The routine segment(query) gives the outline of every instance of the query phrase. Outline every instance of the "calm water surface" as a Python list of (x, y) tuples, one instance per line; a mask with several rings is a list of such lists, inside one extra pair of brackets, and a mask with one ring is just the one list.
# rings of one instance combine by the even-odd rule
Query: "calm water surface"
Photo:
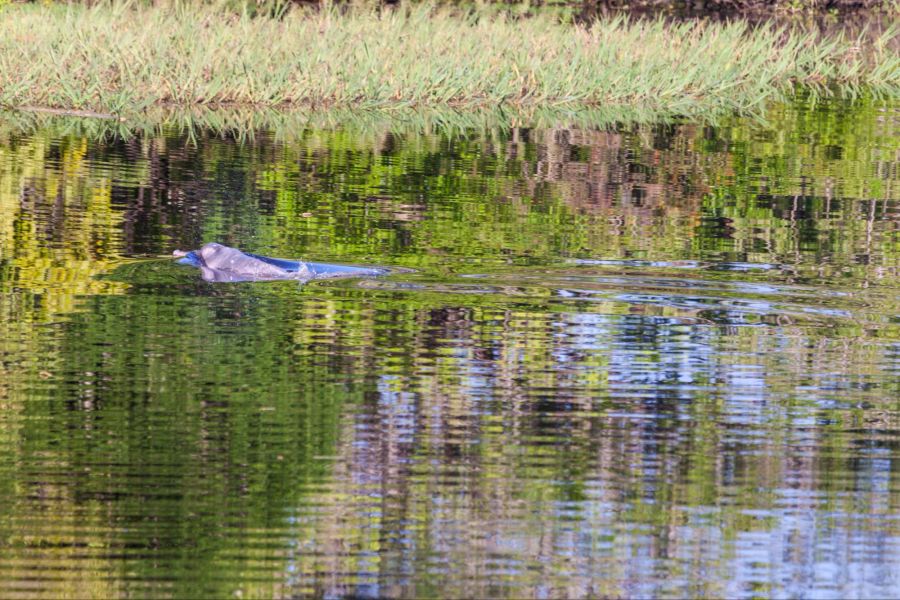
[[(258, 134), (247, 139), (174, 127), (136, 136), (99, 135), (76, 122), (53, 121), (34, 131), (0, 124), (0, 597), (75, 597), (887, 597), (900, 595), (900, 105), (861, 103), (775, 106), (764, 124), (734, 117), (714, 126), (686, 123), (605, 131), (572, 128), (406, 131), (392, 124)], [(383, 278), (332, 281), (211, 284), (165, 256), (212, 240), (274, 256), (413, 269)]]

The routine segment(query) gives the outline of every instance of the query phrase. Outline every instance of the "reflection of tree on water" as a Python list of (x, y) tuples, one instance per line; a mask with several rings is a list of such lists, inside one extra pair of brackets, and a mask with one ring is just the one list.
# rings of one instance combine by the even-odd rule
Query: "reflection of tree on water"
[[(798, 517), (816, 510), (855, 518), (860, 501), (890, 512), (896, 486), (878, 438), (896, 428), (885, 421), (873, 437), (847, 429), (859, 410), (845, 403), (851, 389), (857, 402), (884, 403), (883, 343), (843, 346), (813, 327), (726, 327), (651, 314), (559, 310), (551, 301), (503, 299), (452, 304), (442, 297), (398, 297), (351, 287), (206, 287), (193, 282), (142, 286), (126, 297), (96, 297), (44, 346), (48, 369), (56, 370), (42, 401), (22, 405), (21, 459), (15, 480), (28, 482), (29, 499), (6, 509), (24, 552), (47, 535), (40, 525), (26, 520), (40, 506), (70, 523), (79, 514), (84, 526), (58, 538), (60, 558), (86, 568), (75, 553), (86, 544), (98, 556), (97, 572), (115, 572), (139, 585), (164, 571), (172, 579), (155, 587), (180, 595), (203, 590), (220, 595), (239, 585), (265, 593), (307, 593), (529, 595), (548, 588), (556, 595), (623, 595), (640, 582), (646, 596), (694, 589), (701, 595), (725, 594), (720, 581), (760, 581), (753, 564), (769, 562), (781, 582), (815, 568), (825, 543), (837, 552), (854, 553), (823, 520)], [(872, 548), (884, 547), (900, 533), (878, 518), (859, 523), (855, 539)], [(811, 550), (774, 563), (761, 548), (790, 547), (797, 536), (809, 540)]]
[(412, 266), (440, 266), (477, 257), (492, 262), (512, 260), (548, 261), (568, 256), (664, 260), (705, 258), (771, 263), (809, 263), (828, 255), (831, 265), (859, 270), (892, 254), (889, 232), (898, 201), (894, 154), (897, 136), (879, 106), (865, 100), (855, 105), (787, 105), (770, 110), (771, 127), (735, 118), (717, 127), (683, 124), (605, 132), (580, 129), (515, 129), (458, 136), (382, 133), (357, 136), (347, 131), (302, 131), (286, 142), (261, 133), (240, 143), (213, 133), (170, 129), (124, 140), (106, 136), (97, 141), (71, 133), (58, 140), (51, 129), (29, 137), (6, 133), (0, 151), (4, 218), (0, 218), (0, 247), (36, 280), (50, 264), (63, 270), (76, 260), (102, 261), (138, 254), (169, 254), (174, 247), (192, 247), (214, 240), (245, 248), (249, 238), (270, 254), (323, 259), (387, 259)]
[[(13, 501), (2, 507), (6, 576), (40, 579), (22, 564), (76, 566), (92, 574), (114, 573), (114, 582), (64, 580), (74, 595), (114, 595), (126, 587), (229, 595), (242, 580), (256, 581), (263, 596), (284, 592), (459, 595), (737, 595), (760, 583), (798, 596), (815, 587), (808, 574), (833, 563), (851, 591), (896, 582), (888, 572), (869, 576), (859, 563), (895, 567), (888, 550), (896, 544), (895, 411), (884, 399), (895, 397), (890, 292), (895, 270), (896, 136), (876, 108), (864, 103), (834, 120), (829, 112), (784, 108), (770, 129), (738, 120), (718, 128), (681, 125), (646, 131), (520, 130), (460, 137), (381, 135), (363, 139), (344, 131), (308, 131), (294, 144), (262, 136), (245, 144), (173, 132), (102, 144), (46, 132), (0, 144), (0, 402), (4, 402), (0, 487)], [(279, 255), (418, 266), (423, 288), (336, 286), (211, 288), (141, 267), (116, 278), (96, 279), (131, 253), (164, 254), (213, 239)], [(792, 301), (755, 286), (781, 286), (801, 308), (831, 309), (825, 290), (853, 296), (849, 317), (804, 320), (783, 310)], [(569, 258), (648, 259), (666, 280), (628, 278), (640, 261), (614, 260), (589, 274), (556, 265)], [(455, 272), (492, 274), (495, 293), (454, 294)], [(696, 270), (706, 261), (722, 266), (703, 282), (665, 269), (679, 261)]]
[[(852, 439), (834, 442), (828, 426), (812, 425), (825, 408), (832, 417), (853, 418), (822, 404), (824, 382), (845, 365), (885, 364), (875, 356), (885, 349), (846, 349), (809, 344), (815, 330), (785, 329), (779, 336), (753, 328), (687, 327), (678, 321), (639, 317), (456, 306), (423, 310), (400, 320), (422, 322), (424, 327), (376, 344), (374, 366), (383, 375), (377, 391), (358, 412), (345, 416), (334, 487), (342, 500), (311, 528), (302, 548), (328, 548), (314, 557), (295, 552), (296, 586), (326, 594), (421, 595), (431, 589), (455, 596), (530, 595), (547, 586), (558, 595), (623, 594), (641, 580), (648, 596), (735, 579), (735, 585), (760, 580), (751, 564), (766, 563), (777, 570), (773, 583), (817, 570), (822, 551), (801, 552), (784, 561), (766, 554), (771, 545), (786, 547), (798, 536), (851, 553), (819, 520), (796, 520), (794, 514), (832, 509), (853, 515), (857, 487), (888, 474), (856, 469)], [(816, 490), (834, 472), (843, 478), (824, 495), (793, 501), (794, 490)], [(871, 523), (860, 536), (883, 547), (884, 523)], [(323, 574), (355, 572), (357, 585)], [(881, 502), (891, 502), (890, 483), (877, 492)], [(858, 375), (860, 381), (883, 379), (875, 372)], [(700, 595), (724, 594), (725, 588), (707, 588)], [(386, 348), (405, 348), (408, 362)], [(648, 557), (642, 568), (631, 560), (635, 554)], [(872, 402), (884, 397), (882, 390), (872, 390)], [(772, 495), (753, 493), (760, 484)], [(702, 581), (690, 575), (716, 573)], [(749, 540), (766, 540), (760, 549)], [(840, 463), (821, 463), (843, 455)]]
[[(98, 572), (80, 574), (86, 580), (109, 579), (118, 589), (145, 589), (178, 597), (231, 596), (234, 589), (265, 596), (276, 594), (290, 538), (296, 534), (288, 518), (302, 507), (308, 489), (320, 489), (331, 465), (315, 457), (332, 455), (337, 416), (347, 402), (358, 402), (363, 391), (349, 380), (334, 383), (331, 368), (304, 361), (293, 363), (292, 312), (298, 308), (287, 301), (242, 295), (195, 297), (183, 290), (164, 291), (120, 297), (97, 297), (47, 344), (54, 370), (42, 401), (32, 400), (21, 408), (21, 466), (15, 477), (27, 486), (26, 502), (7, 508), (5, 539), (16, 535), (18, 552), (49, 558), (40, 548), (52, 537), (59, 561), (84, 569), (83, 553), (98, 557)], [(37, 511), (57, 515), (54, 532), (28, 518)], [(98, 584), (92, 595), (114, 593)], [(27, 576), (26, 570), (7, 574), (13, 579)]]

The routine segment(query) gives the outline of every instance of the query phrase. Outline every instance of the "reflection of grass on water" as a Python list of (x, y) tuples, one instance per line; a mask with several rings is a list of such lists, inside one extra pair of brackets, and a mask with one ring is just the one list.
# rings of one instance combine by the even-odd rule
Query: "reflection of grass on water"
[[(448, 107), (427, 107), (396, 109), (361, 109), (338, 108), (310, 111), (239, 107), (216, 108), (198, 106), (194, 107), (156, 107), (123, 120), (113, 119), (90, 119), (40, 112), (0, 111), (0, 136), (26, 134), (50, 127), (60, 135), (82, 136), (94, 141), (109, 139), (129, 139), (135, 136), (155, 136), (180, 132), (191, 138), (212, 134), (248, 142), (261, 132), (278, 140), (302, 140), (310, 130), (329, 131), (338, 129), (360, 136), (382, 135), (386, 130), (396, 134), (438, 134), (448, 136), (474, 131), (509, 130), (516, 127), (548, 128), (561, 126), (590, 129), (613, 128), (622, 125), (659, 125), (676, 119), (639, 107), (601, 107), (572, 110), (538, 107), (522, 110), (499, 107), (482, 107), (476, 110), (460, 110)], [(709, 114), (703, 116), (703, 123), (714, 124), (719, 115)]]
[(11, 6), (0, 11), (0, 104), (10, 107), (34, 106), (133, 114), (154, 106), (340, 107), (392, 109), (427, 106), (477, 107), (503, 105), (521, 108), (541, 106), (568, 109), (627, 106), (664, 114), (691, 114), (713, 110), (751, 109), (797, 82), (810, 85), (836, 84), (848, 91), (867, 85), (888, 94), (900, 93), (900, 60), (890, 46), (896, 30), (871, 43), (763, 27), (752, 29), (744, 23), (718, 24), (699, 22), (668, 24), (658, 21), (601, 20), (589, 26), (565, 25), (544, 16), (519, 20), (477, 11), (464, 15), (429, 7), (405, 7), (380, 13), (354, 8), (343, 14), (328, 10), (315, 13), (293, 10), (279, 19), (235, 15), (218, 9), (184, 6), (148, 8), (121, 4), (102, 4), (95, 7)]
[[(651, 127), (683, 122), (684, 118), (639, 106), (582, 107), (578, 108), (497, 106), (466, 110), (449, 107), (422, 107), (357, 109), (333, 107), (326, 110), (284, 110), (272, 108), (195, 106), (191, 107), (158, 106), (122, 119), (92, 119), (42, 112), (0, 110), (0, 136), (28, 134), (50, 128), (59, 136), (85, 137), (92, 141), (181, 134), (192, 140), (210, 135), (248, 142), (261, 134), (279, 141), (304, 140), (311, 131), (344, 131), (355, 137), (368, 138), (386, 134), (436, 134), (449, 137), (487, 131), (508, 132), (521, 127), (543, 130), (558, 128), (582, 130), (619, 130), (624, 126), (648, 132)], [(821, 96), (815, 89), (805, 87), (792, 96), (794, 102), (800, 101), (812, 109), (819, 105), (830, 106), (833, 98)], [(733, 111), (707, 112), (691, 120), (696, 123), (713, 126), (731, 119)], [(767, 110), (780, 103), (766, 102), (759, 110), (739, 115), (763, 125), (769, 118)], [(852, 100), (857, 103), (878, 102), (877, 95), (869, 90), (860, 93)]]

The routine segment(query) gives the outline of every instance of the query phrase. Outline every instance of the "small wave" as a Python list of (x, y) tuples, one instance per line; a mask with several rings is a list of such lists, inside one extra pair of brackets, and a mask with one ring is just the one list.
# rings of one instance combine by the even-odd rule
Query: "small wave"
[[(637, 312), (649, 315), (648, 308), (657, 307), (660, 311), (675, 311), (677, 316), (736, 325), (757, 324), (761, 321), (777, 323), (817, 320), (847, 320), (883, 323), (894, 310), (878, 310), (886, 299), (868, 290), (835, 289), (831, 287), (741, 280), (658, 275), (624, 274), (609, 275), (542, 268), (498, 273), (478, 273), (459, 275), (452, 279), (430, 280), (427, 274), (419, 274), (413, 281), (390, 278), (355, 282), (357, 286), (375, 290), (449, 294), (483, 295), (495, 302), (529, 300), (536, 303), (582, 303), (594, 306), (590, 311)], [(605, 308), (595, 308), (604, 303), (610, 305)]]

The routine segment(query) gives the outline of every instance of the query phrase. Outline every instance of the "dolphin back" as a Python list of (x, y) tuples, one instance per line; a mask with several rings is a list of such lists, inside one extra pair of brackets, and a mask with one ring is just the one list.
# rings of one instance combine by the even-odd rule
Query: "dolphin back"
[(284, 259), (274, 258), (245, 252), (246, 255), (271, 265), (289, 272), (296, 272), (301, 270), (304, 264), (308, 265), (310, 263), (304, 263), (303, 261)]
[(313, 274), (314, 278), (323, 278), (347, 276), (377, 276), (386, 274), (389, 270), (382, 268), (359, 267), (355, 266), (324, 263), (306, 262), (306, 266)]
[(275, 258), (249, 253), (244, 254), (289, 272), (299, 272), (305, 267), (312, 273), (313, 278), (324, 278), (346, 276), (376, 276), (386, 273), (387, 269), (382, 269), (325, 263), (309, 262), (287, 259)]
[[(389, 270), (382, 268), (371, 268), (327, 263), (307, 262), (296, 260), (276, 258), (235, 250), (245, 256), (273, 267), (282, 271), (286, 274), (294, 273), (298, 274), (303, 273), (303, 279), (318, 279), (359, 276), (376, 276), (386, 274)], [(176, 262), (179, 264), (202, 268), (207, 279), (209, 269), (200, 252), (195, 250), (183, 254)], [(227, 280), (232, 281), (260, 281), (282, 278), (256, 272), (232, 273)]]

